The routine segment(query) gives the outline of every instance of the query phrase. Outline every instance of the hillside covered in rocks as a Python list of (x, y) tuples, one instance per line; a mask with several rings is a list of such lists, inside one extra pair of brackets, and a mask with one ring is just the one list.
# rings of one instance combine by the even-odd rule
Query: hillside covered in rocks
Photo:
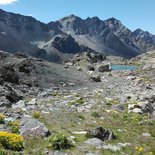
[[(91, 52), (87, 52), (75, 55), (63, 64), (56, 64), (40, 59), (27, 56), (23, 54), (11, 54), (1, 51), (0, 56), (0, 137), (4, 137), (8, 140), (1, 141), (2, 145), (0, 149), (8, 154), (18, 153), (26, 155), (43, 155), (47, 154), (52, 155), (100, 155), (104, 154), (108, 155), (143, 154), (147, 155), (151, 154), (155, 154), (155, 79), (154, 59), (155, 53), (154, 51), (146, 53), (130, 60), (124, 59), (120, 57), (106, 56), (102, 54)], [(136, 70), (114, 70), (112, 65), (135, 66)], [(16, 136), (15, 141), (12, 139)]]

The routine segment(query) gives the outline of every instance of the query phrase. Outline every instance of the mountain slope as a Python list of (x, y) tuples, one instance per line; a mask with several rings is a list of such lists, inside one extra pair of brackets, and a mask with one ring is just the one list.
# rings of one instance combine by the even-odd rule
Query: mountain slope
[(123, 56), (121, 57), (131, 58), (146, 51), (155, 49), (155, 36), (147, 32), (141, 30), (137, 30), (132, 32), (124, 26), (117, 19), (113, 18), (103, 21), (98, 18), (99, 17), (88, 18), (84, 20), (74, 15), (62, 18), (61, 20), (47, 24), (38, 21), (32, 17), (28, 16), (24, 16), (19, 14), (10, 13), (0, 9), (0, 49), (12, 53), (16, 53), (18, 52), (33, 56), (42, 58), (51, 61), (60, 62), (70, 58), (73, 54), (85, 51), (89, 52), (94, 51), (104, 53), (110, 55)]
[[(127, 28), (118, 20), (114, 18), (110, 18), (104, 21), (100, 20), (98, 17), (88, 18), (84, 20), (74, 15), (70, 15), (70, 16), (63, 18), (58, 21), (57, 22), (59, 26), (60, 29), (64, 32), (68, 34), (71, 34), (75, 39), (75, 40), (81, 44), (86, 45), (92, 48), (97, 51), (108, 53), (125, 57), (132, 57), (139, 54), (150, 50), (155, 49), (155, 42), (151, 42), (148, 40), (152, 40), (154, 36), (152, 35), (151, 34), (144, 38), (141, 34), (138, 35), (138, 39), (134, 32), (132, 32)], [(148, 32), (143, 31), (144, 35)]]

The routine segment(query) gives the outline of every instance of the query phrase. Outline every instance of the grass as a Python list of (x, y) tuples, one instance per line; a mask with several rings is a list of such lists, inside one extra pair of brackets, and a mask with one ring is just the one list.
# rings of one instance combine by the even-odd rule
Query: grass
[[(118, 104), (120, 103), (117, 99), (113, 99), (108, 102), (108, 106), (106, 100), (101, 93), (96, 93), (96, 94), (83, 97), (81, 94), (71, 99), (72, 101), (74, 98), (74, 101), (69, 102), (68, 105), (82, 105), (86, 102), (90, 101), (94, 101), (99, 104), (92, 105), (88, 112), (80, 113), (76, 111), (65, 110), (61, 111), (53, 111), (48, 114), (43, 114), (37, 119), (42, 122), (43, 122), (45, 126), (49, 129), (52, 134), (56, 134), (58, 131), (65, 133), (66, 137), (74, 136), (75, 146), (64, 151), (70, 155), (72, 153), (76, 154), (83, 155), (84, 150), (88, 151), (92, 153), (96, 153), (106, 155), (118, 155), (123, 154), (134, 155), (138, 155), (135, 149), (135, 147), (141, 148), (142, 146), (143, 150), (142, 155), (147, 155), (151, 152), (155, 155), (155, 121), (152, 120), (151, 116), (145, 115), (141, 115), (132, 113), (128, 114), (127, 111), (127, 104), (136, 104), (138, 101), (133, 101), (129, 103), (125, 103), (126, 108), (124, 111), (118, 112), (111, 109), (111, 105)], [(115, 140), (106, 141), (106, 143), (116, 145), (119, 143), (129, 143), (132, 145), (121, 149), (121, 151), (113, 152), (109, 150), (100, 150), (84, 145), (84, 141), (88, 139), (83, 135), (71, 134), (76, 131), (86, 131), (89, 129), (93, 129), (100, 126), (113, 131), (116, 135), (117, 139)], [(48, 139), (44, 139), (37, 137), (25, 142), (25, 154), (38, 155), (43, 154), (44, 150), (54, 151), (52, 147), (52, 143)], [(152, 137), (146, 137), (142, 136), (142, 133), (150, 133)], [(70, 106), (66, 106), (66, 108), (70, 109)], [(51, 102), (54, 103), (54, 101)]]
[(106, 105), (110, 106), (115, 105), (120, 103), (118, 99), (110, 99), (112, 100), (108, 100), (106, 101)]
[[(132, 155), (136, 155), (136, 152), (135, 147), (142, 147), (143, 149), (143, 154), (147, 155), (150, 151), (151, 152), (155, 153), (155, 121), (152, 121), (152, 124), (148, 123), (141, 124), (140, 122), (146, 121), (150, 122), (151, 119), (150, 116), (144, 116), (137, 114), (127, 114), (126, 112), (116, 113), (108, 113), (101, 109), (99, 109), (98, 114), (102, 115), (105, 119), (103, 120), (99, 118), (93, 117), (89, 113), (82, 114), (76, 113), (61, 113), (59, 117), (60, 118), (56, 118), (54, 114), (47, 114), (39, 118), (47, 127), (49, 127), (50, 131), (56, 133), (57, 131), (64, 132), (69, 136), (74, 136), (75, 146), (74, 148), (67, 150), (67, 152), (74, 152), (77, 154), (82, 154), (80, 150), (75, 147), (77, 146), (83, 146), (84, 148), (83, 142), (88, 139), (83, 135), (73, 135), (72, 133), (73, 131), (77, 131), (91, 129), (96, 127), (101, 126), (107, 129), (110, 129), (116, 134), (117, 138), (116, 140), (112, 140), (105, 142), (111, 144), (116, 145), (119, 143), (129, 143), (131, 144), (130, 148), (129, 146), (121, 149), (121, 151), (113, 152), (109, 150), (100, 150), (99, 153), (101, 154), (112, 155), (116, 155), (122, 153)], [(31, 141), (27, 141), (25, 146), (26, 148), (26, 153), (30, 155), (30, 153), (35, 155), (35, 152), (32, 153), (33, 150), (37, 148), (37, 151), (41, 151), (40, 152), (46, 148), (52, 151), (52, 147), (48, 140), (40, 139), (32, 139)], [(143, 138), (142, 133), (146, 133), (146, 132), (151, 134), (153, 136), (149, 137), (144, 137)], [(85, 148), (88, 150), (94, 152), (94, 153), (99, 151), (94, 148)], [(81, 116), (85, 118), (85, 119), (78, 120), (76, 119), (79, 118), (79, 115), (81, 119)], [(52, 127), (51, 124), (55, 124)], [(67, 120), (69, 121), (64, 121)]]
[(83, 98), (81, 96), (80, 98), (75, 100), (76, 101), (72, 101), (68, 103), (69, 106), (76, 105), (76, 106), (81, 105), (83, 105), (85, 102)]

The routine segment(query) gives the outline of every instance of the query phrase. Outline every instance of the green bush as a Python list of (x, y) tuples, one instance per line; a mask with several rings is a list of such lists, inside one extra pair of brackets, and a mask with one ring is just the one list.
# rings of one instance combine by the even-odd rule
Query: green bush
[(13, 133), (19, 133), (19, 130), (20, 126), (19, 128), (20, 124), (19, 126), (19, 121), (12, 121), (8, 123), (8, 125)]
[(0, 148), (0, 155), (6, 155), (5, 151), (3, 150), (5, 149)]
[(91, 116), (96, 117), (100, 117), (100, 116), (97, 112), (93, 112), (91, 115)]
[(58, 133), (51, 137), (49, 141), (53, 144), (52, 145), (53, 149), (58, 150), (68, 149), (69, 148), (73, 146), (71, 141), (69, 140), (65, 134), (60, 132), (61, 133)]
[(33, 114), (34, 119), (35, 118), (39, 118), (41, 115), (39, 111), (34, 111)]
[(0, 115), (0, 124), (3, 124), (4, 123), (5, 115), (4, 116), (1, 112)]
[(23, 144), (24, 140), (23, 137), (17, 134), (6, 132), (4, 132), (0, 131), (0, 145), (5, 148), (8, 149), (14, 150), (15, 151), (19, 151), (23, 150)]

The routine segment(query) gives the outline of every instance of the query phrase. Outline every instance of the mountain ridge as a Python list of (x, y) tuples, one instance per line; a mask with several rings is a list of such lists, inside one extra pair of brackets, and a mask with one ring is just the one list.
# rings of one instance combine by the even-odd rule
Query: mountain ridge
[[(88, 18), (84, 19), (72, 14), (54, 22), (55, 21), (50, 22), (46, 24), (37, 20), (30, 16), (25, 16), (4, 11), (5, 10), (0, 9), (0, 49), (11, 53), (15, 53), (19, 52), (52, 61), (58, 62), (63, 61), (66, 54), (70, 53), (72, 55), (79, 52), (84, 52), (81, 50), (100, 52), (105, 54), (112, 55), (121, 56), (127, 58), (131, 58), (142, 53), (155, 49), (155, 36), (152, 34), (139, 29), (134, 31), (133, 32), (123, 25), (120, 21), (113, 17), (105, 20), (102, 20), (97, 17)], [(58, 37), (60, 38), (62, 44), (57, 44)], [(73, 48), (70, 48), (71, 44), (78, 45)], [(69, 37), (71, 39), (66, 41)]]

